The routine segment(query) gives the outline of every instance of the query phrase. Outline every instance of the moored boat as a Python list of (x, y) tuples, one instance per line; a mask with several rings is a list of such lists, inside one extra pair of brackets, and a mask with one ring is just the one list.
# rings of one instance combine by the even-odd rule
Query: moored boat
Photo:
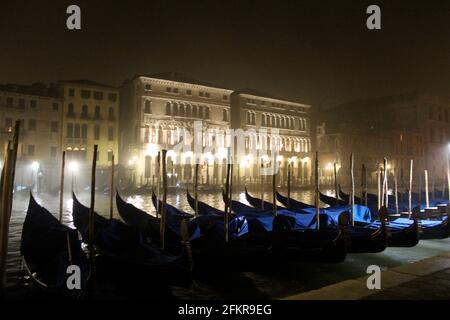
[[(384, 222), (379, 225), (368, 224), (362, 225), (347, 225), (345, 229), (349, 238), (348, 252), (355, 253), (371, 252), (372, 253), (384, 251), (383, 250), (387, 247), (386, 228)], [(320, 208), (320, 212), (321, 226), (332, 228), (336, 228), (339, 224), (339, 220), (341, 215), (349, 217), (350, 211), (348, 207), (346, 207), (334, 212), (327, 212), (325, 208)], [(261, 204), (261, 200), (250, 195), (246, 189), (245, 194), (247, 201), (251, 204)], [(314, 207), (310, 208), (306, 208), (295, 212), (296, 214), (303, 215), (310, 215), (314, 213), (316, 209)], [(264, 208), (273, 208), (273, 204), (264, 201)], [(277, 210), (284, 210), (286, 209), (277, 205)], [(326, 221), (328, 223), (323, 225), (322, 221)]]
[[(25, 269), (33, 283), (36, 287), (48, 294), (61, 296), (78, 299), (84, 297), (88, 287), (88, 283), (91, 272), (90, 265), (78, 239), (78, 234), (76, 230), (62, 224), (46, 209), (38, 204), (31, 193), (27, 212), (23, 226), (22, 232), (20, 249)], [(77, 266), (80, 276), (80, 280), (77, 286), (69, 288), (67, 284), (68, 278), (74, 271), (70, 266)]]
[[(129, 290), (141, 291), (148, 287), (164, 287), (171, 285), (189, 287), (192, 281), (188, 254), (185, 249), (180, 255), (174, 255), (144, 242), (141, 232), (136, 228), (127, 225), (116, 219), (107, 219), (94, 212), (94, 234), (93, 243), (96, 256), (95, 261), (97, 273), (104, 279), (112, 280), (120, 286)], [(75, 226), (81, 234), (83, 242), (89, 243), (89, 221), (90, 209), (80, 203), (73, 193), (73, 221)]]
[[(244, 212), (239, 211), (236, 207), (241, 202), (231, 201), (231, 207), (236, 216), (243, 216), (248, 220), (249, 226), (249, 232), (251, 237), (259, 237), (261, 234), (270, 235), (273, 249), (272, 252), (274, 258), (280, 259), (287, 259), (293, 261), (315, 261), (331, 263), (337, 263), (343, 261), (346, 256), (346, 243), (345, 233), (339, 229), (328, 229), (318, 230), (309, 227), (313, 221), (313, 217), (300, 217), (286, 210), (279, 211), (275, 217), (272, 211), (258, 212), (255, 208), (250, 208)], [(198, 201), (199, 214), (206, 216), (214, 212), (221, 211), (203, 202)], [(192, 208), (195, 208), (195, 199), (187, 192), (188, 202)]]

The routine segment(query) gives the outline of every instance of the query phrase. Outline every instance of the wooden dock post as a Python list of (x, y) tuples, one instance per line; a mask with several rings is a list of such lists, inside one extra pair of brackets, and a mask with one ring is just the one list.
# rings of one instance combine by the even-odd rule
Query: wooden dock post
[(195, 216), (198, 216), (198, 181), (199, 163), (199, 159), (196, 158), (195, 168), (194, 177), (194, 192), (195, 206), (194, 210), (195, 212)]
[(112, 154), (111, 159), (111, 164), (110, 183), (110, 209), (110, 219), (113, 219), (113, 207), (114, 189), (114, 177), (115, 163), (115, 159), (114, 154)]
[(11, 217), (13, 198), (13, 192), (15, 175), (15, 171), (20, 133), (20, 122), (18, 119), (15, 123), (13, 140), (8, 142), (5, 151), (5, 159), (0, 181), (0, 224), (0, 295), (4, 297), (6, 285), (7, 257), (9, 234), (9, 226)]
[(334, 177), (335, 193), (335, 204), (338, 205), (339, 203), (339, 196), (338, 189), (337, 172), (337, 164), (338, 163), (334, 162)]
[(160, 237), (161, 247), (164, 251), (165, 249), (165, 240), (166, 218), (166, 214), (167, 192), (167, 173), (166, 160), (167, 150), (162, 150), (162, 155), (161, 159), (162, 163), (162, 175), (163, 191), (163, 195), (161, 211), (160, 228)]
[(62, 222), (63, 218), (63, 204), (64, 190), (65, 162), (65, 156), (66, 154), (64, 150), (62, 153), (61, 173), (60, 182), (60, 189), (59, 216), (59, 221)]
[(425, 193), (426, 208), (429, 208), (429, 196), (428, 179), (428, 170), (424, 170)]
[(94, 228), (95, 210), (95, 197), (96, 175), (96, 168), (98, 152), (98, 145), (94, 145), (93, 158), (92, 162), (91, 177), (91, 196), (90, 200), (89, 221), (89, 256), (91, 263), (94, 258), (94, 251), (93, 244), (95, 232)]
[(354, 157), (353, 153), (351, 153), (350, 158), (350, 164), (351, 184), (351, 192), (350, 196), (351, 216), (351, 221), (353, 227), (355, 222), (354, 219), (354, 207), (355, 203), (354, 199), (355, 191), (354, 170)]
[(317, 230), (320, 230), (320, 208), (319, 185), (319, 166), (318, 153), (316, 150), (315, 159), (315, 202), (316, 216), (317, 226)]
[(413, 161), (411, 158), (410, 163), (410, 172), (409, 179), (408, 198), (408, 208), (409, 218), (411, 217), (412, 213), (412, 195), (413, 177)]

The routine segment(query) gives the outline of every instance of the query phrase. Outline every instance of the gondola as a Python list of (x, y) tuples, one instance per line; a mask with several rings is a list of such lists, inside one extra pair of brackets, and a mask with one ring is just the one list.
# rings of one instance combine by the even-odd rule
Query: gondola
[[(387, 231), (387, 243), (389, 247), (411, 247), (415, 246), (419, 242), (418, 231), (418, 224), (416, 219), (409, 225), (405, 225), (401, 224), (397, 225), (394, 223), (386, 223)], [(303, 204), (297, 205), (298, 201), (292, 198), (288, 201), (287, 197), (277, 193), (277, 198), (282, 204), (286, 206), (290, 209), (296, 211), (301, 210)], [(370, 223), (374, 226), (377, 226), (378, 223), (373, 223), (370, 218), (370, 216), (357, 214), (354, 216), (356, 217), (355, 224), (361, 226)], [(343, 205), (339, 206), (333, 206), (334, 209), (339, 208), (338, 210), (349, 210)], [(330, 203), (336, 203), (335, 198), (330, 199)], [(355, 205), (356, 214), (358, 213), (359, 206)], [(329, 207), (324, 210), (331, 210)]]
[[(76, 230), (62, 224), (46, 209), (38, 204), (31, 193), (27, 212), (22, 231), (20, 251), (22, 256), (24, 268), (34, 285), (46, 294), (78, 299), (83, 298), (87, 290), (89, 278), (91, 273), (89, 264), (85, 254), (82, 249)], [(67, 285), (68, 277), (72, 274), (67, 272), (70, 265), (75, 265), (79, 267), (80, 275), (80, 288), (69, 289)]]
[[(116, 195), (116, 204), (119, 214), (125, 223), (140, 230), (147, 239), (152, 243), (156, 245), (160, 245), (160, 219), (146, 212), (123, 200), (117, 192)], [(181, 232), (180, 234), (182, 220), (186, 221), (188, 228), (189, 241), (196, 241), (200, 236), (200, 226), (194, 221), (190, 221), (192, 215), (183, 212), (171, 206), (166, 206), (166, 228), (165, 232), (166, 242), (166, 250), (175, 254), (179, 254), (183, 249), (181, 245), (182, 239)], [(155, 204), (156, 195), (152, 192), (152, 200)]]
[[(448, 215), (442, 215), (439, 219), (435, 220), (429, 220), (421, 219), (420, 206), (416, 206), (412, 208), (412, 213), (411, 217), (405, 218), (400, 218), (396, 217), (389, 220), (387, 226), (392, 229), (397, 228), (395, 229), (406, 227), (408, 231), (416, 227), (420, 239), (441, 239), (446, 238), (450, 236), (450, 230), (448, 218)], [(395, 241), (392, 239), (395, 234), (393, 231), (392, 233), (391, 241)]]
[(424, 240), (431, 239), (444, 239), (450, 237), (450, 226), (449, 219), (448, 215), (444, 215), (438, 220), (433, 220), (417, 219), (419, 208), (416, 208), (413, 212), (410, 218), (398, 218), (392, 221), (396, 224), (400, 225), (402, 224), (406, 225), (410, 225), (413, 221), (417, 221), (419, 232), (419, 238)]
[[(309, 218), (303, 219), (296, 219), (295, 215), (285, 210), (280, 212), (274, 217), (273, 212), (267, 211), (263, 213), (254, 211), (248, 210), (243, 214), (238, 213), (234, 207), (235, 201), (232, 201), (232, 209), (236, 214), (233, 216), (243, 216), (248, 220), (250, 237), (257, 238), (262, 235), (270, 235), (272, 246), (272, 258), (293, 261), (309, 261), (329, 263), (337, 263), (343, 261), (346, 256), (346, 243), (345, 234), (342, 230), (336, 229), (332, 230), (328, 229), (320, 230), (309, 228), (313, 219)], [(202, 216), (207, 216), (211, 214), (219, 214), (223, 216), (224, 212), (218, 209), (214, 208), (203, 202), (197, 201), (198, 213)], [(193, 209), (195, 208), (195, 199), (187, 192), (188, 202)]]
[[(186, 220), (189, 227), (194, 264), (196, 271), (212, 267), (216, 269), (242, 270), (251, 268), (259, 263), (263, 263), (269, 259), (270, 251), (270, 239), (262, 236), (261, 238), (250, 237), (248, 233), (248, 221), (243, 217), (233, 217), (229, 219), (228, 230), (228, 242), (225, 241), (225, 235), (224, 220), (222, 215), (212, 214), (196, 217), (180, 210), (171, 205), (166, 203), (165, 207), (166, 213), (166, 237), (168, 244), (175, 246), (179, 241), (173, 227), (181, 219)], [(150, 230), (142, 221), (151, 217), (151, 223), (157, 226), (152, 228), (159, 238), (159, 218), (154, 217), (137, 208), (130, 204), (126, 203), (119, 197), (118, 206), (119, 213), (128, 223), (133, 223), (137, 226), (137, 221), (141, 221), (140, 226), (148, 232)], [(157, 200), (156, 194), (152, 193), (152, 201), (155, 208), (162, 206), (162, 202)]]
[[(107, 219), (94, 212), (94, 236), (93, 243), (95, 251), (96, 274), (102, 279), (113, 280), (115, 284), (130, 292), (139, 292), (147, 288), (166, 287), (170, 285), (189, 287), (192, 281), (188, 253), (185, 249), (180, 255), (172, 255), (154, 246), (145, 243), (141, 233), (138, 229), (127, 225), (116, 219)], [(73, 193), (73, 221), (75, 226), (81, 234), (83, 242), (89, 243), (89, 218), (90, 210), (78, 201), (77, 197)]]
[[(425, 193), (423, 193), (422, 201), (420, 201), (417, 193), (412, 193), (412, 208), (417, 208), (421, 209), (423, 214), (426, 205), (424, 201), (425, 197)], [(376, 212), (378, 207), (378, 196), (367, 192), (367, 204), (372, 212)], [(448, 203), (445, 199), (433, 199), (430, 192), (430, 196), (429, 207), (436, 207), (440, 205), (444, 205)], [(393, 214), (396, 212), (395, 203), (395, 195), (388, 195), (389, 209), (389, 214)], [(408, 205), (407, 201), (402, 201), (398, 200), (399, 211), (408, 211)], [(343, 200), (348, 202), (349, 195), (343, 192), (339, 185), (339, 195)], [(398, 199), (408, 199), (408, 194), (404, 194), (398, 193)], [(355, 196), (355, 203), (363, 203), (361, 199)], [(423, 216), (427, 219), (428, 217)]]
[[(374, 224), (356, 225), (347, 225), (346, 228), (347, 234), (350, 239), (350, 243), (347, 248), (348, 252), (355, 253), (375, 253), (384, 251), (387, 246), (387, 232), (385, 224), (383, 223), (378, 225)], [(331, 228), (336, 228), (341, 215), (349, 216), (349, 209), (347, 208), (333, 212), (328, 212), (322, 207), (320, 217), (321, 217), (320, 226)], [(247, 201), (251, 204), (261, 204), (261, 199), (256, 198), (251, 196), (245, 188), (245, 194)], [(315, 212), (316, 208), (307, 208), (295, 212), (300, 215), (306, 214), (310, 215)], [(264, 204), (264, 208), (273, 208), (273, 204), (265, 201)], [(286, 209), (277, 205), (277, 210)], [(259, 205), (257, 208), (262, 206)], [(328, 223), (323, 223), (325, 221)]]

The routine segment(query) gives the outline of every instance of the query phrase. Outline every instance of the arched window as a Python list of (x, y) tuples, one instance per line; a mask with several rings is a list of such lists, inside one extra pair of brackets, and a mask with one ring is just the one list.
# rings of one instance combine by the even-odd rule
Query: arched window
[(99, 125), (95, 125), (94, 128), (94, 140), (99, 140), (100, 138), (100, 129)]
[(145, 103), (144, 112), (145, 114), (149, 114), (153, 113), (151, 111), (151, 104), (150, 100), (146, 100)]
[(228, 121), (228, 113), (226, 109), (223, 109), (223, 121)]
[(184, 117), (185, 115), (185, 106), (182, 104), (180, 104), (179, 107), (179, 116)]
[(95, 113), (94, 115), (95, 119), (100, 119), (101, 115), (100, 112), (100, 108), (101, 107), (97, 106), (95, 108)]
[(186, 105), (186, 117), (192, 117), (191, 109), (191, 105)]
[(83, 117), (87, 117), (88, 115), (88, 107), (87, 105), (83, 105), (82, 108), (82, 112), (81, 116)]
[(197, 112), (197, 107), (195, 104), (192, 108), (192, 116), (196, 118), (198, 117)]
[(166, 105), (166, 115), (171, 115), (171, 106), (170, 102), (167, 102)]
[(203, 106), (199, 106), (198, 116), (199, 118), (203, 118)]
[(114, 109), (113, 107), (109, 107), (108, 113), (108, 117), (110, 121), (113, 121), (114, 119)]
[(73, 136), (73, 125), (72, 123), (68, 123), (67, 128), (67, 136), (68, 138), (72, 138)]
[(74, 134), (74, 138), (80, 138), (80, 125), (78, 124), (75, 125)]
[(81, 128), (81, 138), (86, 139), (87, 137), (87, 125), (85, 124), (83, 124)]
[(262, 114), (261, 119), (261, 124), (262, 126), (266, 126), (266, 115), (264, 114)]
[(150, 139), (150, 133), (149, 126), (147, 125), (145, 126), (144, 137), (144, 143), (149, 143)]
[(159, 126), (158, 129), (157, 134), (158, 138), (157, 140), (159, 141), (156, 141), (160, 144), (164, 143), (163, 142), (163, 131), (161, 126)]
[(74, 105), (71, 103), (69, 103), (68, 108), (68, 113), (69, 115), (73, 115), (74, 113)]
[(178, 116), (178, 105), (175, 103), (174, 102), (172, 106), (173, 114), (174, 116)]
[(205, 109), (205, 118), (208, 119), (210, 118), (210, 109), (211, 108), (207, 107)]

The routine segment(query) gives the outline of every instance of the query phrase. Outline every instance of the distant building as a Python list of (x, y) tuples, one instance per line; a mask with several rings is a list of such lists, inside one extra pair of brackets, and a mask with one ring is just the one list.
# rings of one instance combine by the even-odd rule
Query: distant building
[[(59, 81), (59, 87), (61, 94), (64, 98), (64, 104), (62, 116), (62, 147), (66, 152), (67, 162), (70, 170), (83, 169), (83, 172), (88, 173), (87, 169), (91, 167), (93, 156), (93, 148), (96, 143), (98, 146), (97, 165), (98, 169), (99, 179), (97, 184), (100, 186), (106, 186), (109, 175), (104, 171), (110, 167), (112, 155), (115, 154), (115, 162), (119, 161), (119, 99), (120, 101), (119, 89), (87, 80)], [(83, 174), (84, 180), (79, 179), (77, 186), (84, 186), (88, 185), (90, 174)]]
[(30, 86), (10, 84), (0, 86), (0, 122), (1, 126), (0, 143), (0, 151), (3, 160), (6, 143), (12, 138), (15, 121), (20, 119), (21, 125), (17, 166), (15, 182), (16, 187), (33, 187), (33, 191), (56, 191), (59, 185), (59, 171), (58, 166), (60, 162), (61, 146), (61, 128), (63, 100), (56, 87), (38, 83)]
[[(193, 172), (193, 153), (173, 150), (175, 146), (181, 144), (192, 145), (194, 121), (201, 121), (204, 131), (213, 128), (225, 132), (229, 125), (229, 101), (232, 91), (188, 78), (176, 73), (165, 73), (148, 76), (138, 76), (124, 83), (121, 93), (121, 115), (120, 130), (122, 134), (121, 155), (121, 164), (126, 168), (128, 180), (137, 185), (146, 185), (154, 182), (155, 172), (155, 161), (158, 151), (164, 149), (168, 150), (168, 168), (169, 184), (174, 185), (179, 182), (184, 183), (192, 182)], [(220, 144), (220, 150), (216, 147), (212, 154), (207, 152), (202, 155), (200, 170), (200, 183), (222, 183), (225, 176), (225, 167), (222, 162), (226, 154), (224, 143)], [(217, 140), (225, 141), (225, 137), (210, 137), (204, 132), (202, 139), (203, 149), (216, 144)], [(185, 130), (187, 137), (181, 134)]]
[(430, 186), (436, 182), (436, 188), (441, 189), (446, 176), (447, 164), (447, 157), (449, 152), (450, 132), (449, 101), (447, 99), (422, 95), (399, 95), (354, 102), (339, 106), (333, 109), (321, 112), (321, 119), (323, 123), (317, 129), (317, 149), (322, 155), (322, 166), (326, 168), (326, 163), (333, 163), (337, 157), (340, 167), (345, 170), (342, 174), (343, 179), (348, 178), (348, 160), (352, 151), (355, 156), (355, 176), (358, 177), (361, 164), (365, 163), (373, 179), (375, 175), (376, 165), (382, 162), (384, 156), (388, 158), (391, 174), (395, 171), (399, 176), (403, 170), (404, 180), (408, 180), (410, 160), (414, 160), (414, 178), (416, 186), (423, 183), (424, 169), (428, 170)]
[[(231, 128), (249, 130), (254, 129), (256, 136), (246, 138), (246, 150), (253, 150), (255, 143), (258, 150), (265, 149), (269, 154), (273, 151), (271, 146), (276, 145), (279, 149), (279, 155), (276, 160), (280, 163), (279, 182), (286, 183), (288, 163), (292, 163), (292, 183), (298, 185), (308, 185), (311, 181), (311, 147), (309, 115), (310, 106), (296, 102), (270, 96), (251, 89), (243, 89), (233, 92), (231, 100)], [(239, 178), (245, 183), (258, 181), (260, 174), (261, 159), (245, 158), (239, 160)], [(278, 130), (278, 134), (272, 134), (271, 128)], [(262, 131), (266, 130), (267, 134)]]

